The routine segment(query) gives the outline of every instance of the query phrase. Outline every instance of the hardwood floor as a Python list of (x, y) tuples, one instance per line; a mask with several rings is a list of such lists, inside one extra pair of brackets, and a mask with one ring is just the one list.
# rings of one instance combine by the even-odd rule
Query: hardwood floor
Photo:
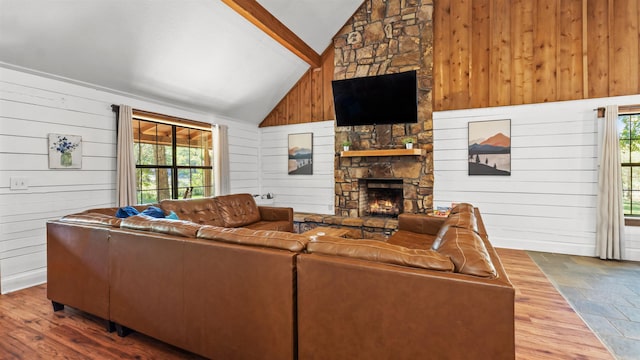
[(504, 266), (513, 284), (516, 288), (515, 321), (516, 358), (520, 360), (531, 359), (609, 359), (614, 358), (598, 338), (596, 337), (553, 286), (525, 251), (505, 249), (497, 249)]
[(195, 355), (140, 334), (134, 333), (122, 339), (114, 332), (109, 334), (106, 330), (106, 321), (68, 307), (61, 311), (53, 313), (51, 303), (46, 297), (46, 284), (0, 296), (0, 359), (150, 359), (203, 359)]
[[(46, 284), (0, 296), (0, 359), (199, 359), (199, 357), (140, 334), (134, 333), (123, 339), (105, 331), (105, 321), (68, 307), (62, 311), (54, 313), (50, 303), (46, 298)], [(535, 264), (524, 251), (499, 249), (502, 261), (516, 289), (516, 359), (614, 359), (608, 351), (555, 289)]]

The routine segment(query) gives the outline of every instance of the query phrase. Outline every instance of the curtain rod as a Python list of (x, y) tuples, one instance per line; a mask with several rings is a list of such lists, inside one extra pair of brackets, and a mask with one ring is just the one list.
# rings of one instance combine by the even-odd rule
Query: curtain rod
[[(199, 129), (204, 130), (210, 130), (212, 124), (204, 122), (187, 119), (163, 114), (153, 112), (134, 108), (132, 109), (134, 117), (141, 119), (148, 120), (170, 124), (188, 126)], [(111, 104), (112, 111), (118, 113), (120, 105)]]

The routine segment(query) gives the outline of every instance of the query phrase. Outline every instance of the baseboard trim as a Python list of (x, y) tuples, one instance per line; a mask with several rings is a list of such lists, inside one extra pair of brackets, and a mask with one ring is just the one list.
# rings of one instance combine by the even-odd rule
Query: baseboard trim
[(512, 239), (493, 237), (489, 233), (489, 240), (494, 247), (524, 250), (545, 252), (593, 257), (595, 256), (595, 245), (591, 246), (582, 244), (558, 243), (541, 242), (536, 241)]
[[(591, 246), (580, 244), (558, 243), (540, 242), (524, 240), (517, 240), (491, 237), (489, 233), (491, 243), (495, 247), (513, 249), (544, 252), (592, 257), (597, 257), (595, 245)], [(626, 249), (624, 252), (624, 256), (623, 260), (632, 261), (640, 261), (640, 249)]]
[(45, 268), (35, 270), (6, 277), (1, 279), (0, 288), (2, 294), (5, 294), (41, 284), (46, 283), (47, 279), (47, 272), (46, 268)]

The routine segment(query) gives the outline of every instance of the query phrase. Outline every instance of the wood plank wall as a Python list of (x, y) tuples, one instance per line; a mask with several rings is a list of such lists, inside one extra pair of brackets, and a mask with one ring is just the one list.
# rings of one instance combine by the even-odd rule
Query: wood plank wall
[(639, 33), (640, 7), (636, 0), (434, 0), (434, 85), (433, 94), (435, 111), (489, 107), (606, 97), (640, 93)]
[[(437, 111), (539, 103), (555, 101), (597, 98), (640, 93), (640, 6), (637, 0), (436, 0), (434, 4), (434, 59), (433, 110)], [(333, 46), (322, 55), (323, 66), (318, 69), (310, 69), (264, 120), (259, 127), (304, 123), (334, 119), (331, 83), (333, 76)]]
[[(213, 122), (229, 126), (229, 144), (231, 192), (259, 193), (259, 129), (252, 125), (232, 119), (191, 111), (97, 90), (91, 88), (0, 67), (0, 292), (5, 293), (46, 281), (46, 221), (91, 208), (116, 206), (116, 136), (115, 117), (110, 104), (129, 104), (137, 108), (208, 123)], [(82, 169), (48, 169), (48, 137), (50, 133), (82, 135)], [(11, 190), (10, 183), (11, 177), (21, 177), (27, 181), (28, 190)]]
[(326, 51), (322, 55), (322, 67), (314, 69), (312, 68), (307, 71), (298, 82), (261, 123), (261, 127), (296, 124), (322, 121), (329, 120), (335, 120), (331, 84), (333, 79), (334, 67), (334, 49), (332, 43)]

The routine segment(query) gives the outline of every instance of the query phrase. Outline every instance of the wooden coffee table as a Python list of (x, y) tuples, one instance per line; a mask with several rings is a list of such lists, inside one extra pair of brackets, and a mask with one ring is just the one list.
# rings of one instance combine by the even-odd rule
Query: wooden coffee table
[(303, 232), (302, 235), (309, 236), (325, 236), (323, 235), (342, 237), (349, 233), (348, 229), (337, 228), (327, 227), (317, 227), (310, 230)]

